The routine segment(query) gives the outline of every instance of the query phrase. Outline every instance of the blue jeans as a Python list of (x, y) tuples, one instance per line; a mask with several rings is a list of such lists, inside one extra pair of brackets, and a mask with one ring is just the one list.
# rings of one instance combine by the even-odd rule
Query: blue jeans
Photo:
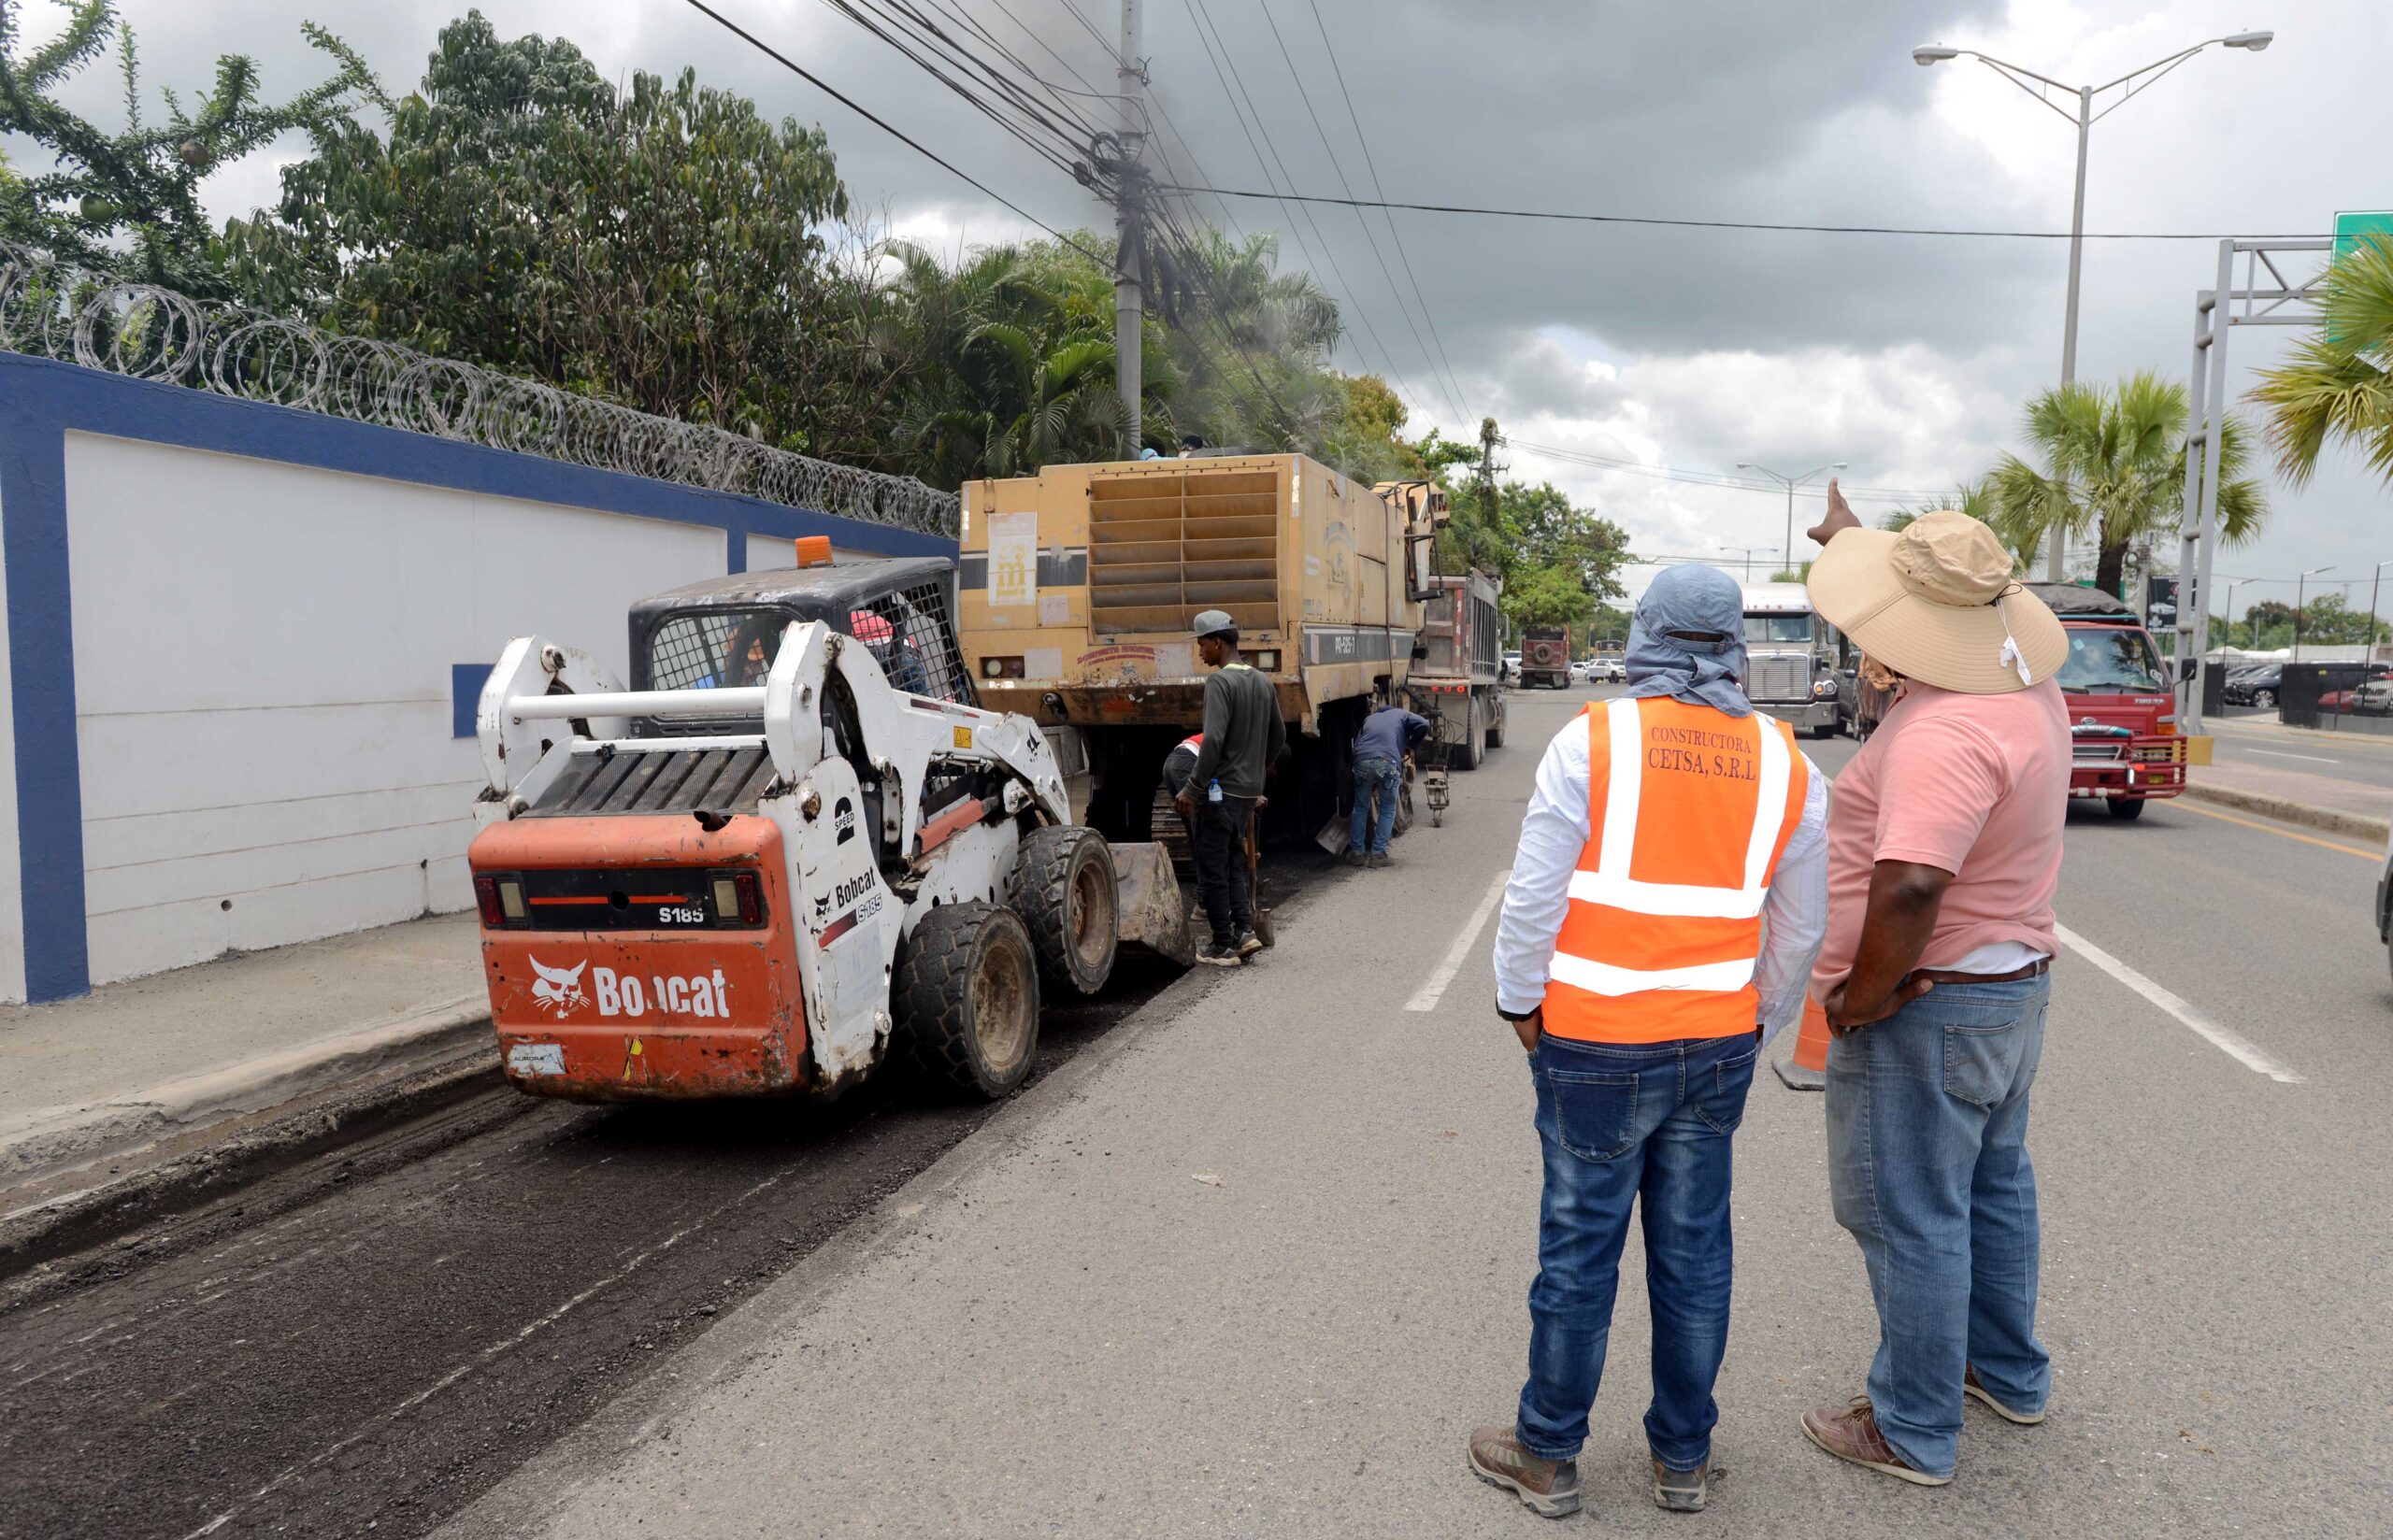
[[(1357, 761), (1354, 767), (1354, 802), (1350, 837), (1350, 850), (1377, 854), (1385, 854), (1393, 833), (1400, 790), (1400, 765), (1383, 759), (1369, 758)], [(1380, 802), (1375, 829), (1370, 823), (1370, 800), (1375, 789)]]
[(1574, 1459), (1583, 1443), (1606, 1359), (1621, 1256), (1633, 1202), (1641, 1211), (1651, 1313), (1654, 1396), (1644, 1422), (1652, 1453), (1674, 1470), (1704, 1464), (1717, 1414), (1712, 1392), (1726, 1348), (1733, 1266), (1730, 1220), (1731, 1136), (1741, 1119), (1758, 1050), (1757, 1033), (1732, 1036), (1647, 1045), (1601, 1045), (1544, 1036), (1531, 1062), (1544, 1165), (1539, 1273), (1531, 1286), (1529, 1374), (1519, 1401), (1516, 1434), (1524, 1447), (1544, 1459)]
[(2050, 1389), (2049, 1354), (2033, 1333), (2040, 1248), (2036, 1188), (2024, 1137), (2049, 999), (2049, 976), (1998, 984), (1940, 985), (1887, 1020), (1834, 1038), (1827, 1055), (1826, 1105), (1834, 1213), (1861, 1247), (1881, 1326), (1881, 1340), (1867, 1384), (1881, 1433), (1906, 1462), (1927, 1475), (1947, 1476), (1955, 1470), (1966, 1365), (2004, 1405), (2029, 1414), (2043, 1407)]

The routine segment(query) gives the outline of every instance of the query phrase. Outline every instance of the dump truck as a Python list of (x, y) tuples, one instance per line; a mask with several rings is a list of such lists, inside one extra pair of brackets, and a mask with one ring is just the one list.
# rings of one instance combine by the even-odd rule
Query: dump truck
[(1439, 575), (1430, 579), (1434, 591), (1425, 604), (1422, 644), (1408, 680), (1413, 709), (1437, 724), (1437, 740), (1445, 747), (1444, 763), (1454, 770), (1476, 769), (1485, 750), (1502, 746), (1506, 729), (1507, 693), (1502, 683), (1500, 583), (1475, 569), (1461, 575)]
[(485, 774), (468, 860), (480, 915), (485, 977), (504, 1074), (521, 1091), (579, 1101), (834, 1095), (897, 1058), (952, 1093), (1000, 1098), (1027, 1077), (1037, 1044), (1041, 990), (1084, 995), (1103, 988), (1123, 948), (1193, 962), (1180, 891), (1160, 846), (1110, 843), (1071, 820), (1062, 768), (1038, 723), (978, 706), (953, 635), (949, 563), (926, 558), (831, 563), (826, 541), (803, 568), (715, 578), (644, 601), (631, 610), (632, 688), (625, 690), (592, 656), (535, 635), (511, 640), (480, 692), (476, 724)]
[(1270, 781), (1268, 832), (1278, 840), (1307, 838), (1348, 805), (1352, 736), (1374, 702), (1400, 700), (1411, 666), (1439, 515), (1425, 504), (1417, 510), (1300, 455), (1276, 453), (1052, 465), (1034, 477), (976, 480), (964, 486), (958, 606), (965, 661), (985, 700), (1039, 722), (1080, 728), (1091, 770), (1089, 823), (1115, 839), (1148, 838), (1162, 762), (1173, 744), (1201, 725), (1205, 677), (1190, 628), (1196, 612), (1218, 607), (1238, 622), (1244, 660), (1270, 679), (1291, 730), (1292, 754)]
[(1567, 689), (1570, 683), (1571, 635), (1569, 627), (1526, 629), (1523, 635), (1521, 677), (1524, 688)]
[(2211, 763), (2212, 738), (2183, 734), (2166, 665), (2134, 608), (2099, 590), (2067, 583), (2031, 582), (2025, 586), (2053, 608), (2067, 635), (2071, 649), (2056, 677), (2071, 720), (2072, 762), (2070, 789), (2071, 798), (2099, 799), (2114, 819), (2140, 819), (2147, 801), (2182, 795), (2190, 765)]

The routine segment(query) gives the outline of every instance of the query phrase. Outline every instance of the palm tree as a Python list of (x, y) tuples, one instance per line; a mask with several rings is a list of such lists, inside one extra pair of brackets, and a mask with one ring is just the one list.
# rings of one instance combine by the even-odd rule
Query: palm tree
[[(2149, 370), (2121, 378), (2114, 390), (2081, 382), (2041, 392), (2028, 405), (2026, 433), (2042, 463), (2041, 469), (2007, 453), (1986, 479), (1992, 526), (2014, 551), (2033, 551), (2056, 526), (2074, 539), (2096, 538), (2096, 586), (2117, 593), (2130, 545), (2138, 539), (2176, 532), (2183, 515), (2187, 406), (2185, 388)], [(2250, 452), (2243, 428), (2229, 417), (2222, 434), (2218, 502), (2222, 543), (2237, 546), (2256, 535), (2269, 510), (2260, 483), (2243, 475)]]
[[(897, 266), (876, 341), (900, 363), (901, 390), (893, 436), (911, 471), (935, 486), (953, 487), (981, 476), (1019, 476), (1057, 462), (1118, 458), (1124, 418), (1114, 388), (1111, 297), (1103, 274), (1091, 264), (1039, 248), (995, 247), (980, 250), (952, 271), (918, 247), (893, 241), (886, 253)], [(1151, 333), (1147, 340), (1141, 414), (1149, 443), (1170, 443), (1173, 431), (1171, 402), (1182, 380)]]
[(2380, 476), (2393, 482), (2393, 237), (2372, 235), (2329, 265), (2323, 285), (2323, 329), (2297, 345), (2287, 364), (2262, 372), (2251, 396), (2271, 409), (2266, 435), (2281, 473), (2296, 487), (2308, 482), (2328, 438), (2344, 439), (2359, 449)]

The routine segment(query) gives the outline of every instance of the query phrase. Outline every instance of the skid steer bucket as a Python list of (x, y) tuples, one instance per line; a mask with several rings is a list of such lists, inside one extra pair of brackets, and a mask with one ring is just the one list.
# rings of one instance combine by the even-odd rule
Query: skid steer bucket
[(1111, 847), (1117, 884), (1119, 944), (1125, 948), (1138, 948), (1184, 967), (1193, 965), (1196, 958), (1182, 891), (1168, 850), (1158, 843), (1117, 844)]

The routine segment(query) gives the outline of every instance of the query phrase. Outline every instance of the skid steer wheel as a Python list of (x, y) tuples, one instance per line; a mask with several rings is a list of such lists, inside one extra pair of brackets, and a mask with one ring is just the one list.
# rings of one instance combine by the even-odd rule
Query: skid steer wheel
[(1118, 902), (1112, 857), (1103, 836), (1082, 826), (1037, 829), (1022, 840), (1008, 884), (1008, 904), (1028, 927), (1041, 973), (1049, 983), (1084, 995), (1095, 994), (1106, 985), (1115, 960), (1118, 932)]
[(955, 1093), (996, 1100), (1015, 1091), (1028, 1075), (1036, 1047), (1039, 1006), (1037, 965), (1028, 931), (1013, 911), (972, 901), (939, 906), (925, 915), (901, 945), (893, 987), (896, 1046), (930, 1084)]

